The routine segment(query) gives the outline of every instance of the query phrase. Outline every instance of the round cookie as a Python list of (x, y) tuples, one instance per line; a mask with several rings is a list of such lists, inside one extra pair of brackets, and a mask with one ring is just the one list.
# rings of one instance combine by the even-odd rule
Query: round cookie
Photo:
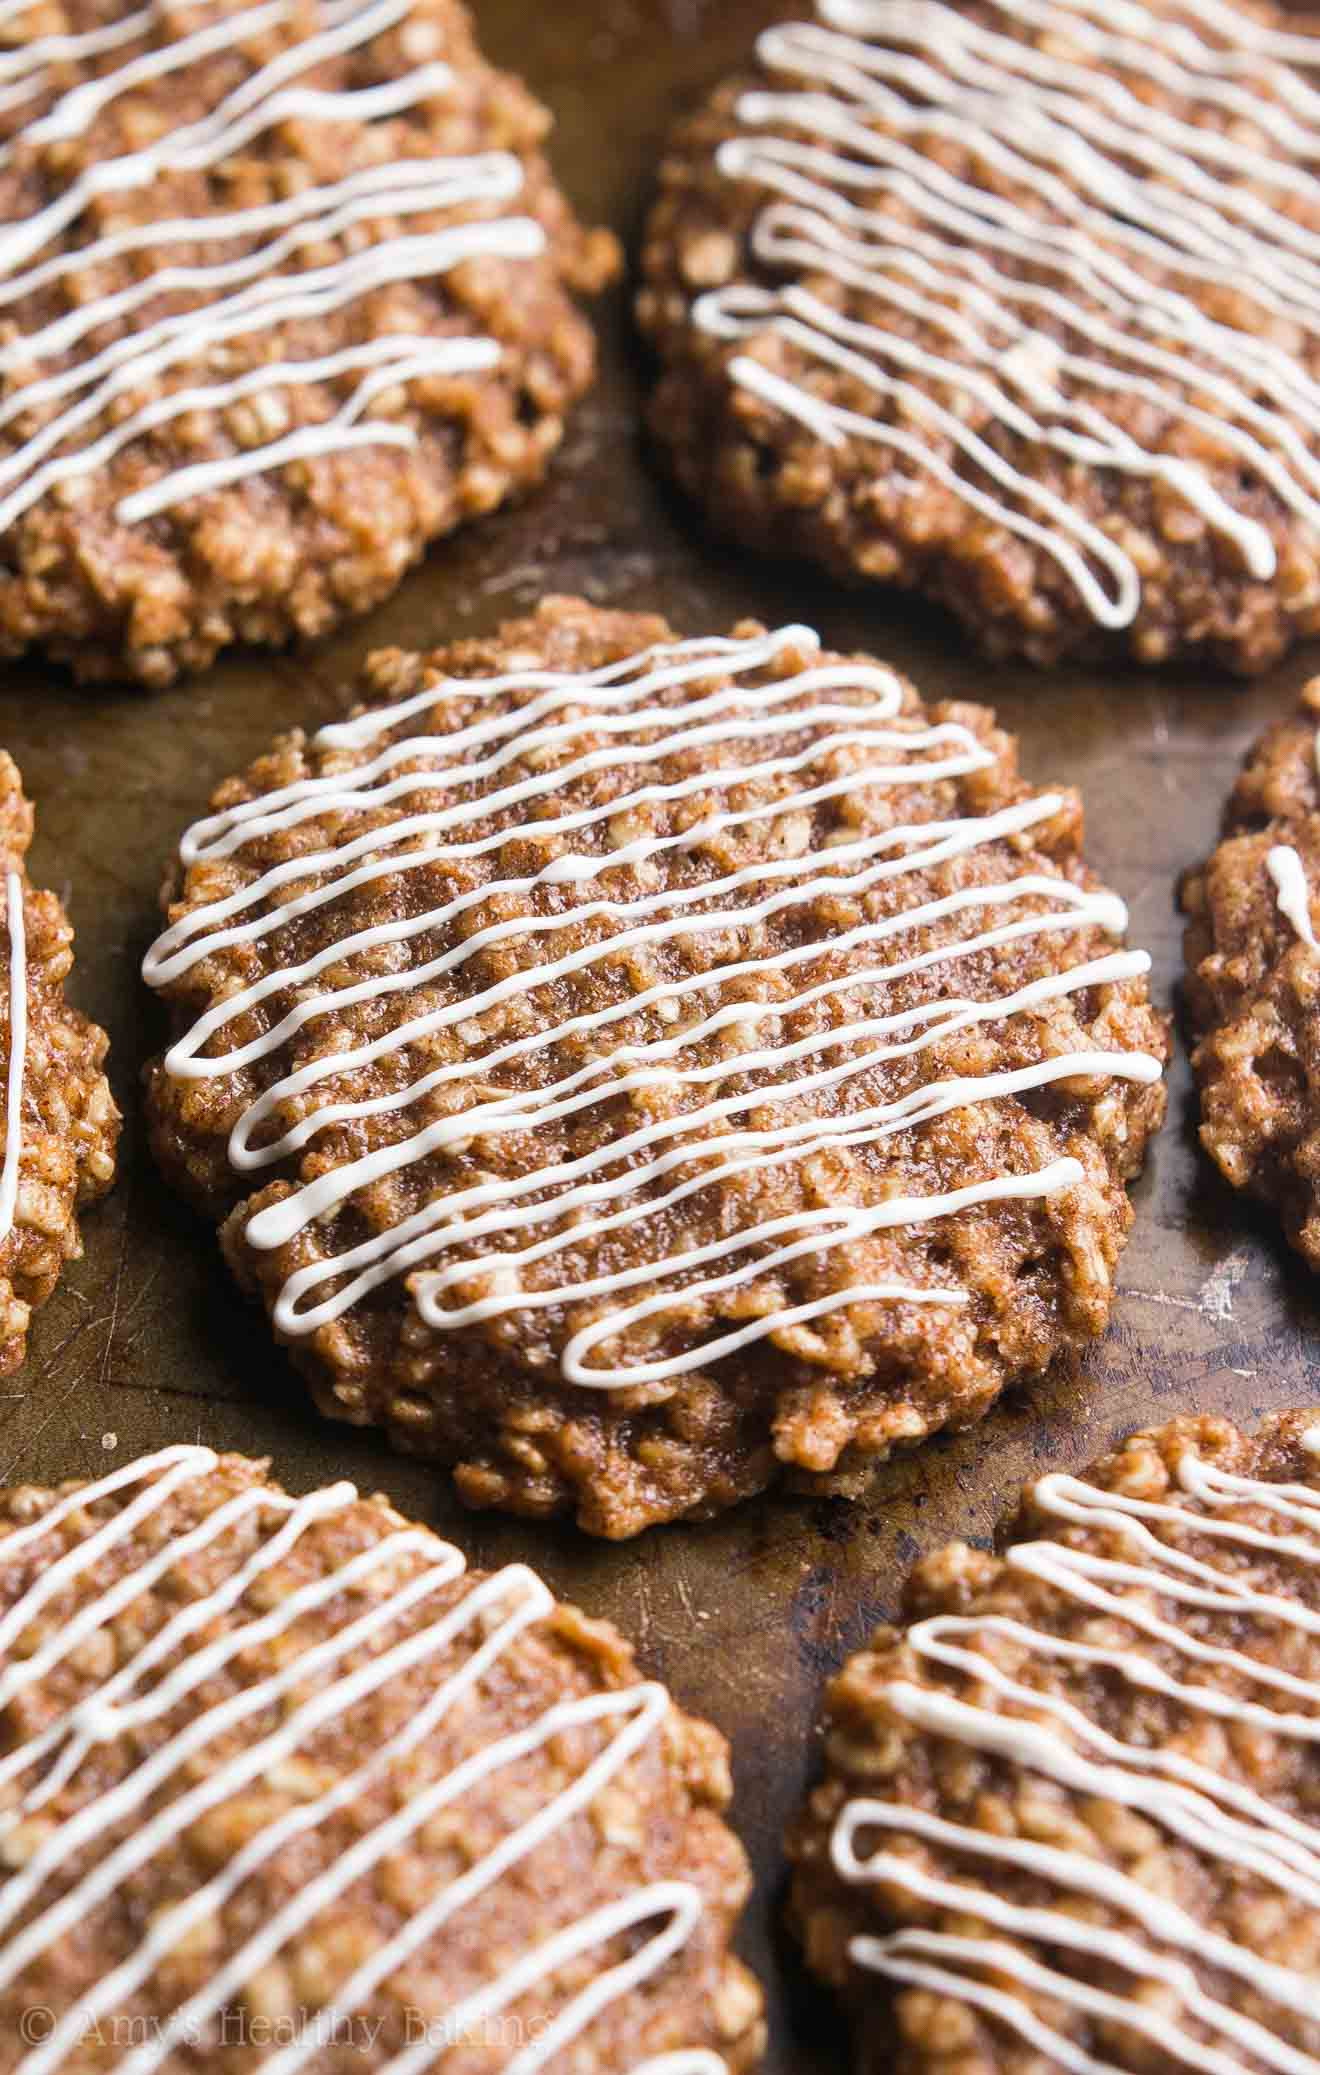
[(1320, 1409), (1277, 1417), (1252, 1441), (1219, 1417), (1190, 1418), (1133, 1438), (1082, 1476), (1049, 1474), (1027, 1490), (1001, 1557), (955, 1544), (916, 1568), (898, 1625), (880, 1630), (831, 1685), (825, 1709), (825, 1773), (789, 1843), (795, 1866), (791, 1911), (813, 1969), (842, 1992), (856, 2024), (858, 2068), (902, 2075), (1181, 2074), (1315, 2070), (1320, 1936)]
[(73, 932), (62, 903), (53, 892), (32, 887), (25, 866), (35, 821), (12, 758), (0, 751), (0, 857), (5, 881), (0, 896), (0, 1091), (3, 1143), (0, 1159), (0, 1376), (12, 1373), (24, 1359), (31, 1315), (51, 1297), (65, 1262), (82, 1256), (78, 1212), (105, 1194), (113, 1182), (120, 1118), (101, 1067), (109, 1044), (104, 1032), (64, 999), (64, 983), (73, 965)]
[(223, 646), (319, 634), (386, 595), (429, 541), (538, 479), (593, 368), (593, 340), (568, 291), (598, 289), (616, 267), (613, 240), (576, 224), (541, 154), (549, 117), (518, 82), (484, 63), (460, 0), (223, 0), (207, 9), (106, 8), (97, 0), (70, 0), (50, 18), (6, 4), (0, 70), (0, 654), (40, 645), (87, 677), (130, 675), (154, 686), (206, 665)]
[(1313, 146), (1320, 40), (1230, 0), (1136, 0), (1115, 13), (1085, 0), (819, 0), (813, 16), (766, 29), (751, 70), (718, 90), (671, 143), (646, 235), (638, 316), (661, 362), (651, 422), (679, 480), (737, 542), (814, 559), (846, 579), (914, 587), (945, 604), (987, 649), (1049, 663), (1068, 655), (1129, 655), (1151, 665), (1193, 655), (1254, 672), (1320, 625), (1320, 323), (1311, 252), (1320, 224)]
[(982, 1415), (1004, 1385), (1102, 1329), (1130, 1209), (1125, 1187), (1164, 1108), (1165, 1021), (1148, 1004), (1145, 955), (1118, 948), (1125, 910), (1084, 868), (1077, 796), (1031, 789), (985, 708), (924, 704), (886, 667), (826, 654), (804, 627), (679, 641), (662, 621), (558, 599), (494, 636), (424, 657), (386, 651), (369, 663), (359, 717), (278, 742), (185, 836), (165, 890), (168, 923), (144, 970), (169, 1003), (175, 1042), (147, 1075), (152, 1144), (168, 1179), (217, 1220), (236, 1276), (267, 1308), (324, 1411), (385, 1428), (400, 1447), (454, 1465), (464, 1499), (541, 1515), (571, 1506), (588, 1530), (620, 1537), (658, 1520), (708, 1514), (786, 1474), (807, 1490), (854, 1492), (893, 1445)]
[(235, 2075), (362, 2069), (416, 2075), (443, 2063), (486, 2075), (589, 2066), (605, 2075), (738, 2075), (758, 2058), (764, 2032), (760, 1989), (728, 1947), (749, 1886), (745, 1856), (720, 1817), (730, 1794), (726, 1744), (710, 1726), (682, 1715), (613, 1629), (561, 1604), (526, 1566), (468, 1574), (460, 1551), (346, 1483), (290, 1498), (250, 1459), (177, 1445), (88, 1484), (0, 1495), (0, 1686), (5, 1694), (4, 1810), (0, 1820), (0, 2026), (12, 2075), (98, 2069), (140, 2075), (197, 2065)]
[(1320, 873), (1320, 678), (1304, 687), (1297, 712), (1267, 731), (1251, 751), (1226, 808), (1223, 839), (1206, 864), (1184, 881), (1186, 998), (1189, 1020), (1199, 1041), (1191, 1055), (1201, 1099), (1200, 1140), (1228, 1181), (1277, 1207), (1290, 1240), (1314, 1268), (1320, 1269), (1320, 962), (1312, 914)]

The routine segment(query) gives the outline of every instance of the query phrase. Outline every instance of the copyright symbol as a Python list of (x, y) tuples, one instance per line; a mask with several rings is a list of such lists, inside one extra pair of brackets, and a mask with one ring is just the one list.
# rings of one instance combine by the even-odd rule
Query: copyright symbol
[(24, 2010), (21, 2016), (19, 2026), (22, 2042), (27, 2045), (39, 2044), (48, 2040), (55, 2028), (55, 2014), (48, 2006), (34, 2006)]

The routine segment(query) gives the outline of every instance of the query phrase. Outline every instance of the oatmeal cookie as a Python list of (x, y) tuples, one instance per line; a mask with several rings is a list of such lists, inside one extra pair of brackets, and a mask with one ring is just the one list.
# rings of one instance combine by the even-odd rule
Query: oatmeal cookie
[(129, 676), (157, 686), (205, 665), (229, 642), (273, 643), (321, 633), (387, 595), (429, 541), (540, 478), (593, 368), (593, 339), (569, 292), (597, 290), (617, 265), (613, 239), (577, 225), (541, 153), (550, 118), (519, 82), (484, 63), (460, 0), (221, 0), (206, 8), (106, 7), (101, 0), (71, 0), (9, 22), (0, 61), (0, 654), (40, 645), (87, 677)]
[(661, 362), (651, 421), (678, 479), (736, 541), (816, 560), (846, 579), (915, 587), (949, 607), (988, 650), (1049, 664), (1066, 655), (1129, 656), (1153, 665), (1192, 655), (1255, 672), (1320, 625), (1320, 473), (1315, 462), (1320, 335), (1311, 274), (1320, 210), (1310, 110), (1320, 39), (1233, 0), (1140, 0), (1115, 12), (1076, 0), (819, 0), (813, 16), (766, 29), (750, 70), (719, 89), (671, 143), (646, 236), (639, 319)]
[(1201, 1141), (1227, 1180), (1277, 1207), (1291, 1243), (1320, 1270), (1320, 954), (1312, 918), (1320, 876), (1320, 681), (1318, 677), (1304, 688), (1297, 712), (1266, 732), (1251, 753), (1227, 805), (1223, 839), (1207, 863), (1184, 882), (1186, 997), (1190, 1021), (1199, 1039), (1192, 1056), (1202, 1104)]
[(460, 1551), (345, 1482), (295, 1499), (267, 1480), (262, 1463), (178, 1445), (89, 1483), (0, 1494), (0, 1678), (5, 1700), (5, 1806), (0, 1828), (0, 2068), (15, 2075), (205, 2069), (223, 2075), (458, 2067), (475, 2075), (588, 2066), (604, 2075), (741, 2075), (760, 2056), (761, 1991), (728, 1946), (750, 1884), (744, 1854), (721, 1818), (730, 1792), (726, 1744), (714, 1729), (681, 1713), (613, 1629), (559, 1603), (526, 1566), (469, 1574)]
[(1219, 1417), (1188, 1418), (1136, 1436), (1082, 1476), (1050, 1474), (1028, 1489), (1001, 1557), (954, 1544), (913, 1572), (901, 1618), (847, 1664), (826, 1697), (824, 1776), (789, 1842), (795, 1865), (791, 1911), (813, 1969), (842, 1992), (857, 2023), (859, 2069), (915, 2075), (1037, 2075), (1042, 2069), (1184, 2075), (1186, 2070), (1309, 2070), (1320, 2065), (1320, 1410), (1279, 1416), (1253, 1441)]
[(51, 1297), (65, 1262), (82, 1256), (78, 1214), (112, 1186), (120, 1119), (102, 1069), (108, 1043), (103, 1031), (65, 1001), (64, 984), (73, 964), (73, 930), (57, 895), (30, 885), (25, 864), (35, 819), (13, 760), (0, 751), (0, 851), (5, 881), (0, 910), (0, 1086), (3, 1090), (4, 1151), (0, 1164), (0, 1375), (10, 1374), (24, 1359), (31, 1315)]
[(588, 1530), (621, 1537), (657, 1520), (710, 1514), (785, 1474), (812, 1491), (853, 1491), (893, 1445), (982, 1415), (1004, 1385), (1103, 1329), (1130, 1208), (1125, 1187), (1163, 1110), (1164, 1021), (1148, 1004), (1145, 955), (1119, 948), (1125, 910), (1083, 866), (1078, 798), (1024, 783), (1011, 741), (980, 706), (932, 706), (880, 664), (826, 654), (803, 627), (682, 641), (660, 620), (557, 599), (494, 635), (425, 657), (386, 651), (370, 661), (358, 717), (279, 741), (185, 836), (164, 890), (168, 924), (145, 968), (169, 1005), (175, 1041), (147, 1075), (153, 1149), (169, 1180), (218, 1221), (238, 1281), (265, 1304), (324, 1411), (387, 1429), (400, 1448), (454, 1465), (464, 1499), (541, 1515), (572, 1506)]

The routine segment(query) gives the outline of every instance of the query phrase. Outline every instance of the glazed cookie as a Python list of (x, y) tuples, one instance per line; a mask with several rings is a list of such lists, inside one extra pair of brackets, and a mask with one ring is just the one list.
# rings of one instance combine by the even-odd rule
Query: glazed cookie
[(720, 89), (672, 143), (645, 242), (640, 320), (662, 363), (651, 420), (681, 482), (736, 541), (815, 559), (845, 578), (915, 587), (951, 608), (988, 649), (1048, 663), (1067, 655), (1129, 655), (1152, 665), (1195, 654), (1253, 672), (1320, 627), (1320, 313), (1313, 272), (1320, 208), (1314, 149), (1320, 40), (1229, 0), (1157, 0), (1104, 9), (1090, 0), (819, 0), (814, 17), (768, 28), (749, 72)]
[(677, 1709), (612, 1628), (558, 1603), (530, 1569), (468, 1574), (461, 1552), (345, 1483), (293, 1499), (245, 1458), (179, 1445), (89, 1483), (0, 1494), (0, 1680), (7, 1709), (0, 1847), (0, 2065), (9, 2075), (152, 2074), (196, 2066), (241, 2075), (361, 2069), (416, 2075), (442, 2064), (489, 2075), (589, 2067), (603, 2075), (738, 2075), (760, 2055), (761, 1992), (728, 1947), (750, 1883), (742, 1850), (720, 1817), (731, 1792), (724, 1739)]
[(464, 1499), (539, 1514), (573, 1506), (584, 1528), (620, 1537), (661, 1519), (709, 1514), (786, 1473), (810, 1490), (853, 1492), (894, 1444), (980, 1417), (1004, 1385), (1102, 1329), (1130, 1209), (1125, 1188), (1162, 1113), (1166, 1028), (1147, 1000), (1145, 955), (1119, 948), (1124, 909), (1084, 868), (1077, 796), (1031, 789), (1017, 773), (1014, 745), (979, 706), (926, 706), (880, 664), (826, 654), (803, 627), (679, 641), (662, 621), (558, 600), (489, 638), (424, 657), (386, 651), (367, 665), (365, 710), (312, 736), (287, 735), (186, 834), (165, 891), (168, 922), (144, 969), (170, 1006), (175, 1042), (148, 1074), (153, 1148), (168, 1178), (224, 1226), (224, 1250), (243, 1287), (263, 1301), (323, 1408), (456, 1468)]
[(1101, 2075), (1243, 2075), (1256, 2070), (1305, 2075), (1316, 2069), (1320, 1924), (1320, 1410), (1277, 1417), (1253, 1442), (1220, 1418), (1190, 1418), (1135, 1437), (1082, 1476), (1050, 1474), (1028, 1489), (1001, 1558), (955, 1544), (916, 1568), (899, 1625), (879, 1631), (828, 1690), (824, 1776), (789, 1844), (796, 1867), (790, 1907), (813, 1969), (843, 1993), (857, 2026), (859, 2068), (896, 2075)]
[(1265, 733), (1253, 750), (1229, 800), (1223, 839), (1207, 863), (1184, 882), (1187, 1009), (1198, 1042), (1192, 1058), (1201, 1098), (1200, 1140), (1228, 1181), (1277, 1206), (1289, 1238), (1314, 1268), (1320, 1269), (1320, 954), (1311, 914), (1320, 878), (1320, 678), (1305, 686), (1297, 712)]
[(615, 268), (613, 240), (577, 226), (540, 152), (549, 118), (518, 82), (484, 63), (459, 0), (226, 0), (203, 9), (107, 8), (97, 0), (70, 0), (55, 13), (5, 4), (0, 72), (0, 653), (40, 645), (86, 676), (128, 675), (155, 685), (206, 665), (224, 645), (319, 634), (386, 595), (429, 541), (539, 478), (593, 369), (593, 340), (568, 291), (597, 289)]
[(64, 999), (64, 984), (73, 964), (73, 932), (60, 899), (52, 892), (31, 887), (25, 863), (35, 820), (13, 761), (0, 751), (0, 856), (5, 874), (0, 912), (0, 1086), (3, 1090), (4, 1149), (0, 1169), (0, 1375), (10, 1374), (24, 1359), (31, 1315), (51, 1297), (65, 1262), (82, 1256), (78, 1213), (106, 1193), (113, 1181), (120, 1120), (101, 1066), (107, 1051), (106, 1034)]

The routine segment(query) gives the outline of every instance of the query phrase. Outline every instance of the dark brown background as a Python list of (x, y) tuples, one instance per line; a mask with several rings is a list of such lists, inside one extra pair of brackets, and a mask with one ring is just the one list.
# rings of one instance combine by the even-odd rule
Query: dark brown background
[[(1171, 1117), (1142, 1184), (1112, 1329), (1073, 1374), (1053, 1375), (1002, 1406), (979, 1430), (890, 1464), (863, 1507), (777, 1500), (750, 1504), (713, 1526), (663, 1530), (621, 1548), (460, 1511), (439, 1476), (393, 1457), (379, 1439), (318, 1421), (262, 1326), (231, 1292), (210, 1231), (167, 1197), (144, 1154), (135, 1103), (138, 1067), (159, 1036), (154, 1008), (136, 978), (166, 857), (215, 784), (265, 746), (276, 725), (317, 724), (338, 713), (357, 658), (385, 642), (425, 648), (529, 608), (549, 589), (666, 613), (683, 632), (720, 631), (741, 615), (812, 621), (832, 648), (867, 648), (907, 670), (929, 694), (986, 697), (1022, 736), (1028, 774), (1080, 783), (1088, 805), (1092, 861), (1131, 903), (1134, 940), (1154, 952), (1157, 998), (1171, 1000), (1179, 966), (1175, 878), (1212, 843), (1224, 793), (1248, 742), (1320, 662), (1304, 655), (1248, 689), (1226, 679), (1038, 675), (982, 664), (946, 623), (897, 596), (858, 597), (716, 547), (658, 481), (638, 436), (641, 370), (621, 293), (602, 315), (602, 381), (575, 424), (547, 491), (438, 550), (385, 608), (333, 645), (302, 657), (236, 659), (164, 697), (80, 692), (50, 671), (10, 667), (0, 683), (0, 739), (17, 757), (40, 816), (32, 870), (69, 900), (79, 935), (74, 997), (112, 1033), (111, 1075), (128, 1119), (118, 1191), (86, 1224), (87, 1252), (37, 1325), (28, 1362), (0, 1399), (0, 1483), (94, 1473), (134, 1452), (187, 1436), (270, 1456), (295, 1490), (344, 1472), (461, 1539), (477, 1563), (530, 1558), (563, 1593), (616, 1620), (685, 1703), (710, 1715), (735, 1742), (739, 1822), (759, 1878), (744, 1944), (771, 1998), (771, 2075), (838, 2068), (842, 2048), (780, 1939), (781, 1831), (810, 1766), (810, 1726), (822, 1680), (893, 1601), (910, 1560), (953, 1535), (987, 1538), (1017, 1485), (1042, 1466), (1079, 1464), (1136, 1424), (1200, 1408), (1242, 1417), (1316, 1398), (1316, 1286), (1272, 1226), (1220, 1186), (1196, 1151), (1194, 1103), (1183, 1058), (1173, 1073)], [(676, 111), (741, 59), (772, 6), (755, 0), (476, 0), (489, 54), (522, 72), (558, 115), (557, 166), (581, 211), (633, 239), (662, 134)]]

